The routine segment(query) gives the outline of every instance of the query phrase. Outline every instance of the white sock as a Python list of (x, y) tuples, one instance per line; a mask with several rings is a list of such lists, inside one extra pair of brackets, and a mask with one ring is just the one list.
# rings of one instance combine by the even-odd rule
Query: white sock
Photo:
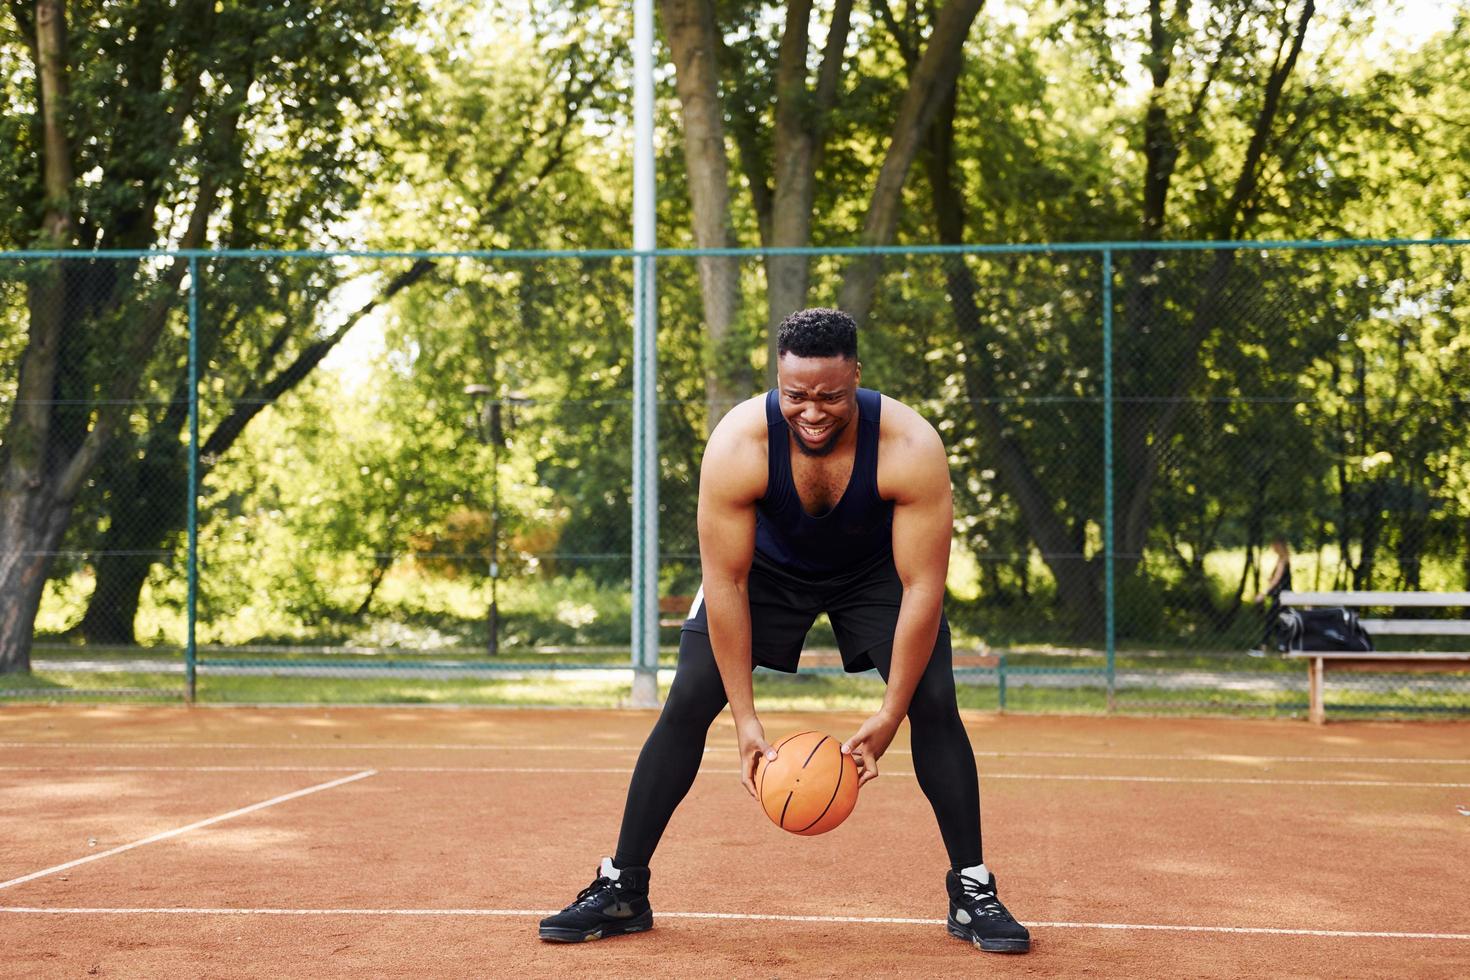
[(982, 885), (988, 885), (991, 880), (991, 875), (985, 864), (982, 863), (975, 866), (961, 869), (958, 873), (975, 881)]
[(620, 870), (614, 865), (613, 860), (609, 857), (604, 857), (602, 861), (599, 872), (600, 876), (605, 877), (613, 881), (618, 881), (620, 878)]

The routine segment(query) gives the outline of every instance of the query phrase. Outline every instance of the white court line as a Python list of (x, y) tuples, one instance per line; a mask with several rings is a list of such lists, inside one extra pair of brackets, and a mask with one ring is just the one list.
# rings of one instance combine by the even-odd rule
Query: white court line
[(279, 796), (175, 829), (162, 832), (140, 840), (35, 872), (0, 883), (0, 890), (149, 844), (171, 838), (198, 829), (282, 803), (368, 777), (376, 774), (375, 770), (367, 770), (351, 775)]
[[(1427, 788), (1470, 789), (1470, 783), (1386, 780), (1274, 779), (1243, 777), (1194, 777), (1079, 774), (988, 773), (981, 773), (981, 780), (1060, 781), (1227, 785)], [(61, 765), (14, 766), (0, 765), (0, 772), (325, 772), (340, 771), (349, 767), (314, 766), (113, 766)], [(632, 774), (631, 767), (527, 767), (425, 766), (379, 766), (375, 771), (379, 773), (498, 774)], [(702, 768), (699, 775), (739, 775), (739, 770)], [(882, 775), (914, 777), (914, 771), (888, 770)]]
[[(357, 766), (341, 765), (296, 766), (278, 765), (242, 765), (190, 766), (168, 765), (121, 765), (56, 764), (52, 765), (0, 765), (0, 772), (168, 772), (193, 773), (226, 772), (230, 773), (249, 772), (339, 772), (356, 770)], [(379, 772), (388, 771), (380, 767)]]
[[(478, 917), (536, 918), (554, 914), (556, 910), (496, 909), (338, 909), (126, 907), (75, 908), (0, 906), (0, 913), (48, 915), (129, 915), (267, 916)], [(1347, 938), (1377, 938), (1470, 941), (1470, 933), (1401, 932), (1162, 924), (1061, 922), (1027, 922), (1030, 929), (1058, 929), (1179, 932)], [(727, 920), (849, 924), (942, 925), (945, 920), (910, 917), (755, 914), (715, 912), (676, 912), (658, 912), (659, 917), (704, 920)]]
[(1228, 785), (1372, 787), (1445, 788), (1470, 788), (1470, 783), (1380, 780), (1278, 779), (1235, 777), (1191, 777), (1123, 776), (1083, 774), (1028, 774), (982, 773), (980, 779), (1081, 781), (1090, 782), (1160, 783)]
[[(313, 751), (326, 749), (341, 750), (416, 750), (510, 752), (525, 751), (568, 752), (613, 752), (635, 754), (641, 750), (642, 744), (617, 745), (579, 744), (509, 744), (330, 742), (257, 743), (29, 741), (0, 742), (0, 748), (52, 748), (189, 750), (223, 749), (260, 751), (281, 750)], [(1284, 763), (1420, 765), (1470, 765), (1470, 756), (1459, 758), (1428, 758), (1333, 756), (1286, 756), (1231, 753), (1175, 754), (1138, 753), (1013, 751), (985, 750), (972, 753), (978, 758), (1006, 758), (1252, 763), (1261, 762)], [(887, 751), (886, 755), (911, 755), (911, 750), (894, 748)], [(728, 747), (710, 746), (705, 749), (706, 754), (728, 751)]]

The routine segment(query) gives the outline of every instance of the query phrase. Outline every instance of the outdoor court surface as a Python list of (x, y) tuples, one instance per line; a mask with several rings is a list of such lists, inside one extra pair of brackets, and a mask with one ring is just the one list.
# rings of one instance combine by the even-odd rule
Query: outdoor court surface
[[(1023, 957), (982, 953), (945, 934), (944, 856), (932, 815), (913, 778), (905, 726), (847, 823), (824, 837), (798, 838), (773, 827), (737, 781), (728, 714), (712, 732), (704, 767), (653, 863), (654, 931), (576, 946), (539, 943), (535, 920), (571, 900), (614, 844), (632, 760), (655, 716), (643, 711), (7, 706), (0, 713), (0, 975), (11, 977), (657, 977), (1082, 976), (1131, 977), (1470, 977), (1470, 723), (1345, 723), (966, 715), (981, 775), (986, 853), (1008, 907), (1033, 929), (1033, 952)], [(861, 714), (766, 714), (769, 736), (812, 726), (845, 738)]]

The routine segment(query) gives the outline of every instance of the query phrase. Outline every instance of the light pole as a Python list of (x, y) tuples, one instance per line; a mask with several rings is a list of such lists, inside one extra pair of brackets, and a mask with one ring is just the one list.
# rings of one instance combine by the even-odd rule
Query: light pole
[(487, 614), (487, 655), (498, 656), (498, 586), (499, 570), (498, 555), (499, 521), (499, 451), (502, 440), (501, 419), (502, 403), (490, 385), (472, 383), (465, 386), (464, 391), (473, 399), (477, 408), (477, 433), (481, 445), (490, 445), (492, 458), (490, 547), (488, 558), (488, 571), (490, 583), (490, 599)]

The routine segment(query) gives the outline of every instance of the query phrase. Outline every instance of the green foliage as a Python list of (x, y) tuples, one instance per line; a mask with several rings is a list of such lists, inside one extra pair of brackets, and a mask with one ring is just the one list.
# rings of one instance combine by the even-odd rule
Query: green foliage
[[(489, 551), (499, 551), (503, 642), (513, 646), (623, 642), (627, 632), (632, 367), (630, 262), (578, 258), (294, 261), (263, 257), (202, 262), (199, 339), (204, 361), (203, 633), (210, 640), (344, 642), (427, 649), (482, 643)], [(80, 246), (173, 242), (207, 180), (218, 186), (210, 244), (577, 248), (626, 244), (628, 195), (626, 11), (591, 0), (521, 9), (347, 3), (316, 5), (71, 4)], [(1113, 283), (1118, 628), (1122, 642), (1201, 651), (1236, 647), (1258, 624), (1249, 600), (1260, 544), (1278, 530), (1321, 559), (1321, 586), (1452, 587), (1464, 581), (1470, 509), (1465, 249), (1116, 253)], [(1266, 84), (1301, 5), (1215, 0), (1172, 22), (1154, 51), (1145, 7), (1036, 1), (1021, 19), (983, 13), (969, 41), (950, 126), (962, 240), (1024, 242), (1162, 238), (1458, 234), (1467, 214), (1467, 33), (1462, 26), (1406, 54), (1367, 58), (1375, 3), (1318, 15), (1274, 116), (1265, 119)], [(1060, 579), (1071, 570), (1102, 595), (1102, 266), (1096, 253), (889, 258), (862, 341), (865, 381), (925, 411), (951, 450), (958, 545), (974, 562), (973, 580), (949, 608), (956, 629), (993, 643), (1098, 644), (1102, 610)], [(72, 275), (81, 333), (59, 389), (78, 398), (67, 424), (85, 426), (91, 398), (132, 356), (115, 339), (159, 296), (172, 306), (123, 436), (79, 501), (41, 623), (50, 632), (75, 627), (101, 551), (163, 553), (144, 578), (138, 640), (178, 639), (182, 622), (184, 311), (161, 263), (119, 263)], [(763, 367), (764, 282), (759, 260), (741, 262), (741, 317), (731, 350), (708, 349), (694, 261), (659, 261), (661, 532), (664, 591), (686, 595), (699, 581), (693, 510), (705, 421), (703, 368), (724, 357)], [(879, 11), (855, 24), (818, 181), (813, 242), (850, 245), (862, 218), (915, 41), (937, 8), (921, 4), (891, 27)], [(0, 246), (33, 242), (40, 204), (34, 86), (21, 22), (10, 12), (0, 26)], [(733, 104), (755, 113), (754, 150), (769, 157), (773, 71), (784, 11), (771, 5), (720, 2), (723, 81)], [(672, 86), (661, 77), (659, 215), (663, 245), (687, 243), (688, 207)], [(941, 238), (939, 130), (909, 181), (899, 240), (927, 244)], [(7, 414), (28, 324), (25, 279), (0, 270), (0, 399)], [(349, 325), (350, 337), (380, 351), (283, 389), (268, 384)], [(1149, 133), (1169, 143), (1171, 170), (1156, 214), (1145, 194)], [(836, 297), (847, 264), (825, 256), (811, 261), (813, 302)], [(484, 385), (500, 408), (498, 432), (484, 430), (466, 384)], [(749, 195), (736, 195), (740, 240), (757, 240)], [(153, 539), (129, 545), (122, 530), (145, 518)], [(1057, 534), (1043, 544), (1038, 512)]]
[[(67, 5), (70, 100), (67, 120), (77, 182), (71, 203), (78, 217), (82, 247), (142, 248), (165, 244), (197, 202), (200, 180), (222, 192), (225, 219), (219, 234), (222, 245), (309, 244), (354, 208), (376, 156), (371, 133), (394, 122), (395, 102), (378, 96), (405, 84), (402, 39), (418, 20), (416, 3), (339, 0), (304, 7), (290, 3), (176, 4), (97, 0)], [(37, 98), (33, 68), (22, 46), (32, 25), (7, 20), (0, 45), (0, 90), (0, 132), (11, 132), (4, 163), (18, 179), (0, 182), (1, 243), (12, 248), (30, 244), (41, 213), (35, 119), (28, 110)]]

